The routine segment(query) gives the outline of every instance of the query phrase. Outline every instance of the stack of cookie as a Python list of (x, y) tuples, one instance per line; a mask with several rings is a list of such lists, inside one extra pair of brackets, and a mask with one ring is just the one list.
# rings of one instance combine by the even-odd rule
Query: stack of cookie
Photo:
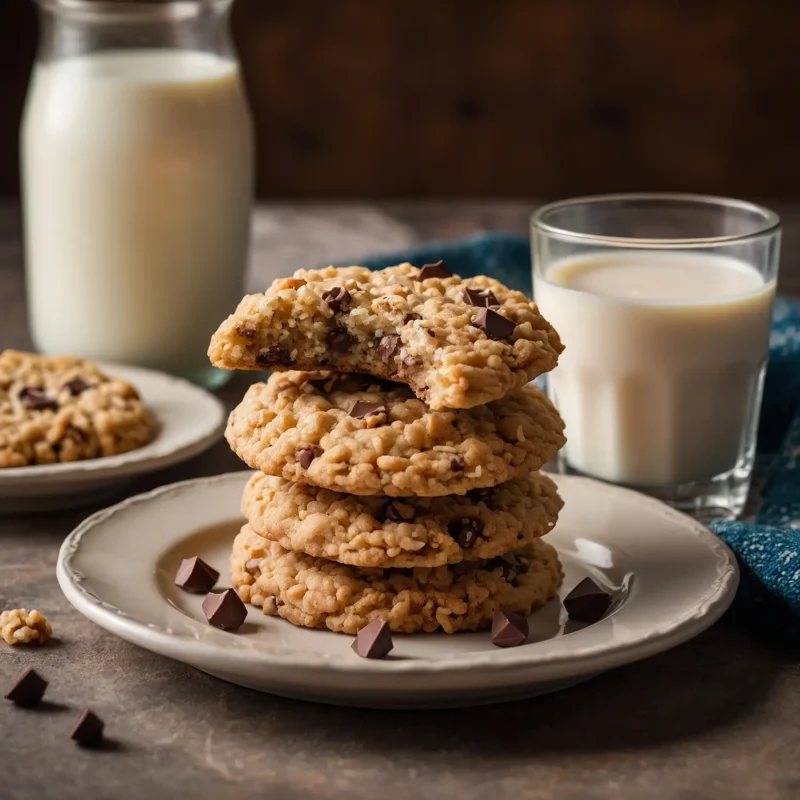
[(232, 449), (256, 472), (246, 487), (242, 505), (247, 521), (232, 546), (232, 580), (242, 599), (298, 625), (354, 634), (375, 619), (385, 620), (394, 632), (475, 630), (489, 625), (496, 608), (525, 615), (555, 595), (562, 578), (556, 552), (541, 539), (555, 524), (562, 503), (551, 480), (537, 471), (564, 445), (563, 424), (554, 407), (528, 381), (554, 367), (562, 347), (557, 334), (526, 297), (485, 276), (462, 281), (439, 263), (419, 269), (409, 264), (372, 272), (360, 267), (306, 271), (276, 282), (265, 294), (247, 296), (213, 336), (209, 353), (213, 364), (227, 369), (274, 369), (269, 381), (252, 386), (230, 417), (226, 435)]

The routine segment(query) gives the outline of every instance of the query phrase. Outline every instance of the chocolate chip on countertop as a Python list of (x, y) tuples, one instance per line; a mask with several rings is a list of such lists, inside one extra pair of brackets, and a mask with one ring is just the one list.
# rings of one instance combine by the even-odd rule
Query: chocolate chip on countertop
[(193, 557), (183, 560), (174, 578), (174, 584), (187, 591), (200, 594), (210, 592), (219, 579), (219, 573), (199, 557)]
[(22, 708), (32, 708), (38, 705), (44, 695), (49, 683), (43, 678), (32, 668), (28, 668), (19, 676), (14, 684), (9, 691), (5, 694), (5, 698)]
[(79, 375), (63, 385), (68, 390), (73, 397), (78, 396), (93, 386)]
[(494, 645), (501, 647), (512, 647), (521, 645), (526, 641), (529, 631), (528, 619), (520, 614), (502, 609), (497, 609), (494, 613), (491, 632), (491, 640)]
[(86, 708), (81, 714), (72, 729), (70, 738), (77, 742), (81, 747), (94, 747), (98, 745), (102, 742), (105, 725), (102, 719), (95, 714), (91, 709)]
[(487, 308), (474, 317), (471, 324), (476, 327), (484, 331), (489, 338), (495, 340), (509, 339), (516, 327), (515, 323), (496, 312)]
[(383, 658), (394, 648), (389, 624), (385, 620), (376, 619), (358, 632), (356, 638), (351, 647), (362, 658), (378, 659)]
[(418, 279), (422, 281), (433, 278), (445, 279), (454, 276), (444, 265), (444, 261), (440, 260), (433, 264), (427, 264), (422, 267), (419, 274)]
[(399, 501), (389, 501), (384, 509), (383, 516), (385, 521), (400, 522), (408, 522), (413, 521), (415, 515), (413, 506)]
[(493, 293), (490, 289), (479, 289), (465, 288), (462, 292), (462, 297), (467, 304), (477, 307), (482, 307), (487, 308), (499, 305), (499, 302)]
[(350, 309), (352, 302), (352, 297), (349, 291), (342, 287), (336, 287), (327, 291), (322, 294), (322, 298), (333, 312), (345, 312)]
[(273, 345), (262, 350), (258, 353), (255, 360), (258, 365), (264, 367), (271, 367), (277, 365), (290, 365), (289, 353), (279, 346)]
[(484, 524), (481, 519), (464, 517), (451, 523), (448, 528), (450, 534), (462, 548), (470, 548), (475, 544), (478, 538), (482, 536), (484, 529)]
[(332, 351), (339, 353), (345, 353), (350, 350), (352, 343), (351, 337), (346, 331), (338, 330), (334, 330), (329, 333), (327, 339), (327, 344)]
[(396, 352), (398, 348), (400, 340), (400, 335), (390, 334), (382, 337), (378, 346), (378, 353), (384, 362), (388, 361)]
[(19, 399), (23, 407), (29, 410), (58, 410), (58, 404), (54, 398), (48, 396), (43, 389), (35, 387), (24, 387), (19, 393)]
[(220, 593), (211, 593), (207, 595), (202, 604), (202, 609), (210, 625), (226, 631), (231, 631), (239, 628), (245, 621), (247, 614), (247, 608), (234, 589), (230, 588)]
[(354, 418), (362, 419), (374, 414), (386, 414), (387, 410), (385, 406), (379, 403), (364, 401), (356, 401), (350, 410), (349, 415)]
[(600, 588), (592, 579), (587, 577), (580, 582), (567, 596), (563, 602), (564, 607), (571, 618), (588, 623), (594, 623), (603, 618), (611, 603), (611, 595)]
[(318, 454), (313, 447), (303, 447), (295, 451), (295, 458), (302, 468), (307, 470)]

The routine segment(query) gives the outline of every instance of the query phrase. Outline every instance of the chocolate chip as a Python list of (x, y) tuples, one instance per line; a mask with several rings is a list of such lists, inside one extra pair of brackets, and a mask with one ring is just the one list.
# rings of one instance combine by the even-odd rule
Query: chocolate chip
[(425, 329), (427, 334), (432, 338), (436, 338), (436, 333), (433, 329), (429, 328)]
[(49, 683), (44, 679), (32, 668), (27, 668), (18, 678), (11, 688), (5, 695), (5, 699), (9, 700), (19, 707), (26, 708), (32, 708), (38, 705), (42, 698)]
[(73, 397), (78, 396), (93, 386), (81, 377), (77, 377), (64, 384), (64, 388), (68, 390)]
[(400, 335), (390, 334), (382, 337), (378, 347), (378, 353), (385, 363), (391, 358), (397, 350), (400, 342)]
[(318, 454), (317, 450), (315, 448), (308, 446), (296, 450), (295, 454), (295, 458), (302, 468), (307, 470)]
[(245, 565), (245, 569), (250, 575), (255, 575), (259, 573), (259, 569), (263, 559), (259, 558), (252, 558), (247, 561)]
[(514, 647), (523, 644), (528, 637), (529, 627), (527, 618), (520, 614), (502, 609), (497, 609), (494, 614), (492, 623), (491, 636), (492, 643), (499, 647)]
[(385, 620), (376, 619), (358, 632), (356, 639), (352, 644), (353, 651), (363, 658), (377, 659), (384, 658), (394, 648), (390, 629), (388, 624)]
[(475, 544), (478, 538), (482, 536), (484, 529), (484, 524), (480, 519), (464, 517), (451, 523), (448, 528), (450, 534), (458, 543), (463, 548), (470, 548)]
[(492, 504), (494, 493), (494, 488), (479, 488), (468, 491), (467, 496), (477, 503), (482, 502), (490, 508), (494, 508)]
[(407, 504), (396, 501), (389, 501), (383, 511), (384, 521), (401, 522), (411, 522), (414, 518), (414, 508)]
[(343, 287), (336, 287), (327, 291), (322, 294), (322, 298), (333, 312), (345, 312), (350, 309), (352, 302), (352, 297), (348, 290)]
[(88, 708), (83, 711), (74, 725), (71, 732), (70, 737), (82, 747), (95, 747), (101, 743), (105, 726), (104, 721)]
[(339, 353), (345, 353), (349, 351), (352, 343), (351, 336), (345, 331), (335, 330), (328, 333), (327, 341), (329, 348), (333, 351)]
[(451, 470), (454, 472), (462, 472), (464, 469), (464, 464), (462, 459), (458, 456), (450, 456), (450, 462)]
[(523, 566), (513, 554), (508, 554), (492, 560), (490, 567), (493, 571), (498, 570), (502, 578), (509, 583), (514, 584), (519, 575), (526, 570)]
[(413, 321), (420, 320), (422, 319), (421, 315), (420, 315), (415, 312), (410, 312), (405, 315), (403, 320), (403, 324), (407, 324)]
[(58, 410), (58, 405), (55, 399), (48, 396), (42, 389), (34, 387), (25, 387), (19, 393), (19, 399), (23, 407), (29, 410)]
[(500, 340), (509, 338), (512, 334), (516, 326), (516, 324), (494, 311), (487, 308), (474, 317), (471, 324), (476, 327), (484, 331), (489, 338), (495, 340)]
[(236, 331), (238, 335), (249, 340), (253, 340), (255, 338), (256, 332), (255, 330), (247, 328), (243, 326), (237, 326)]
[(231, 588), (219, 593), (211, 593), (207, 595), (202, 604), (202, 609), (210, 625), (227, 631), (238, 629), (245, 621), (247, 614), (247, 609), (235, 590)]
[(588, 623), (594, 623), (603, 618), (611, 603), (611, 595), (600, 588), (592, 579), (587, 577), (580, 582), (567, 596), (562, 603), (571, 618)]
[(422, 281), (433, 278), (445, 279), (454, 276), (444, 265), (444, 261), (440, 260), (433, 264), (425, 264), (420, 271), (418, 280)]
[(387, 410), (385, 406), (379, 403), (364, 401), (356, 401), (350, 410), (349, 415), (354, 418), (363, 419), (374, 414), (386, 414)]
[(499, 305), (499, 302), (493, 293), (490, 289), (477, 289), (465, 288), (462, 292), (462, 297), (467, 304), (477, 307), (483, 307), (487, 308)]
[(281, 364), (286, 365), (291, 364), (288, 352), (279, 346), (274, 345), (261, 350), (256, 357), (256, 362), (259, 366), (266, 367), (270, 367)]
[(214, 569), (197, 556), (183, 560), (174, 578), (174, 583), (185, 591), (198, 594), (207, 593), (212, 589), (219, 579), (219, 572)]

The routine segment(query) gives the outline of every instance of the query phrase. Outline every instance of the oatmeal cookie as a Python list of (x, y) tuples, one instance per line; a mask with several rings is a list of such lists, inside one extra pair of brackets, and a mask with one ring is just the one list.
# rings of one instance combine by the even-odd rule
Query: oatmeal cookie
[(260, 607), (268, 614), (277, 614), (295, 625), (354, 634), (375, 619), (385, 619), (393, 632), (409, 633), (442, 629), (448, 633), (489, 627), (495, 608), (526, 614), (555, 596), (562, 579), (561, 569), (555, 549), (538, 539), (527, 547), (496, 559), (429, 568), (401, 569), (363, 569), (285, 550), (279, 544), (265, 540), (245, 525), (234, 542), (231, 563), (232, 583), (244, 601)]
[(345, 494), (255, 473), (246, 487), (241, 508), (254, 532), (291, 550), (360, 567), (434, 567), (449, 563), (492, 558), (523, 547), (552, 530), (562, 504), (553, 481), (537, 473), (490, 488), (473, 490), (464, 497), (450, 496), (428, 498), (412, 497), (391, 500), (384, 497)]
[(136, 449), (148, 443), (154, 435), (155, 426), (136, 389), (125, 381), (108, 377), (93, 363), (69, 357), (47, 357), (9, 350), (0, 353), (0, 468), (75, 461), (113, 455)]
[(233, 449), (250, 467), (292, 482), (306, 483), (350, 494), (429, 497), (464, 493), (471, 489), (492, 486), (536, 470), (550, 460), (565, 442), (562, 420), (545, 396), (531, 385), (490, 404), (472, 409), (432, 411), (405, 386), (381, 381), (368, 376), (294, 372), (274, 373), (266, 383), (251, 385), (242, 402), (230, 415), (225, 436)]
[(375, 272), (357, 266), (299, 271), (291, 278), (277, 280), (265, 293), (246, 296), (213, 336), (208, 354), (213, 364), (226, 369), (312, 370), (326, 367), (341, 372), (364, 373), (405, 383), (432, 409), (474, 407), (498, 399), (554, 367), (563, 348), (557, 333), (540, 314), (537, 305), (521, 294), (484, 275), (464, 280), (448, 271), (441, 263), (420, 269), (407, 263)]

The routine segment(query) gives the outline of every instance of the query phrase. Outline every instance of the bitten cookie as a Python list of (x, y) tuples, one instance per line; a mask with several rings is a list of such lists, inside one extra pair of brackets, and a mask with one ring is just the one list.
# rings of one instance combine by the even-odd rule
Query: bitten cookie
[(538, 389), (528, 385), (491, 404), (471, 409), (432, 411), (403, 384), (393, 384), (365, 376), (291, 372), (273, 374), (266, 383), (250, 386), (241, 404), (230, 415), (225, 435), (233, 450), (250, 466), (269, 475), (353, 494), (428, 497), (464, 493), (471, 489), (491, 486), (537, 470), (552, 458), (564, 444), (563, 423), (554, 407)]
[(405, 383), (431, 408), (470, 408), (496, 400), (554, 367), (563, 348), (558, 335), (526, 296), (484, 276), (462, 280), (440, 263), (417, 268), (408, 263), (378, 271), (357, 267), (300, 270), (291, 278), (277, 280), (265, 293), (246, 296), (213, 336), (208, 354), (213, 364), (228, 369), (312, 370), (327, 367), (341, 372), (364, 373)]
[(154, 435), (155, 425), (135, 388), (125, 381), (108, 377), (93, 363), (69, 357), (45, 357), (33, 354), (7, 350), (0, 354), (0, 468), (75, 461), (113, 455), (136, 449), (148, 443)]
[(246, 487), (242, 502), (242, 510), (253, 531), (287, 549), (360, 567), (434, 567), (449, 563), (492, 558), (529, 545), (554, 528), (562, 502), (552, 480), (537, 473), (490, 488), (473, 490), (464, 497), (454, 496), (392, 499), (345, 494), (255, 473)]
[(401, 569), (362, 569), (285, 550), (276, 543), (265, 540), (245, 525), (234, 542), (231, 563), (232, 583), (244, 601), (260, 607), (267, 614), (277, 614), (295, 625), (354, 634), (375, 619), (386, 620), (392, 631), (408, 633), (441, 629), (448, 633), (489, 627), (496, 607), (526, 615), (555, 596), (562, 579), (561, 567), (555, 550), (539, 539), (520, 551), (496, 559), (431, 568)]

